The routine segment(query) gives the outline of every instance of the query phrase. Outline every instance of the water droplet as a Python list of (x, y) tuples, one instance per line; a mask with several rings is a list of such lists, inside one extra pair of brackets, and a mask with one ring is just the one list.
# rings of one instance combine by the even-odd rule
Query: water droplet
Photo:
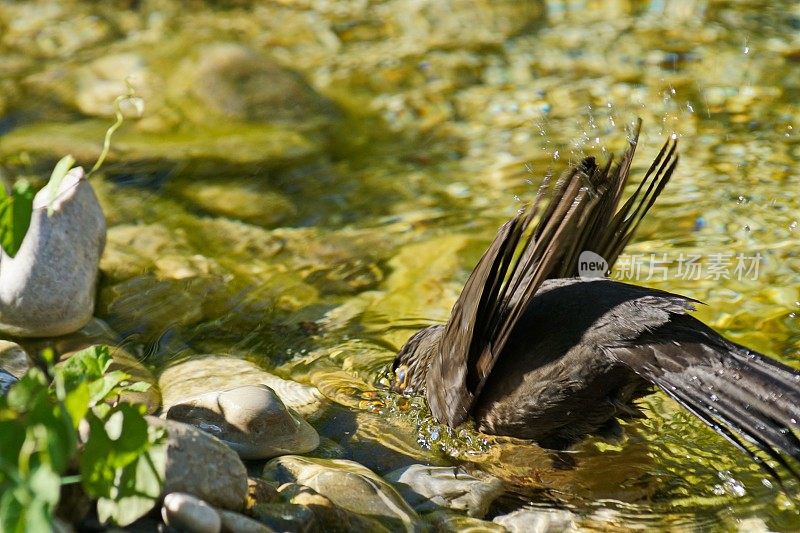
[(710, 397), (711, 401), (716, 402), (720, 399), (718, 397), (716, 394), (712, 394)]
[(746, 198), (744, 196), (740, 195), (738, 198), (738, 203), (741, 204), (746, 202)]
[(736, 496), (741, 497), (745, 495), (746, 491), (744, 485), (740, 481), (736, 480), (731, 480), (729, 484), (729, 488), (732, 493)]
[(749, 225), (745, 225), (743, 229), (745, 230), (743, 231), (749, 232), (751, 229)]
[(798, 226), (798, 222), (795, 220), (796, 221), (792, 221), (789, 225), (789, 230), (791, 231), (795, 230)]
[(553, 155), (553, 158), (554, 160), (558, 160), (560, 158), (560, 154), (558, 150), (556, 150)]

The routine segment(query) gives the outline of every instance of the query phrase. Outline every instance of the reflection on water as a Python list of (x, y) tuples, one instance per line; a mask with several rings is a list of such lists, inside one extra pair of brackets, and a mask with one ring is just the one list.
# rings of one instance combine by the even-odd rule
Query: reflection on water
[(623, 148), (626, 128), (638, 115), (645, 121), (634, 172), (640, 173), (668, 134), (678, 133), (682, 161), (674, 178), (627, 252), (636, 255), (760, 256), (758, 276), (642, 276), (637, 282), (703, 300), (697, 316), (734, 340), (800, 367), (800, 194), (798, 87), (800, 83), (800, 11), (794, 3), (681, 1), (621, 2), (415, 2), (258, 3), (222, 2), (192, 10), (168, 0), (132, 3), (129, 11), (90, 2), (0, 3), (0, 132), (0, 157), (9, 172), (34, 174), (67, 152), (85, 163), (93, 161), (109, 112), (102, 100), (120, 69), (132, 69), (135, 87), (147, 100), (148, 116), (119, 134), (105, 174), (93, 181), (111, 223), (98, 313), (155, 367), (192, 353), (231, 353), (318, 388), (335, 406), (315, 423), (324, 440), (320, 453), (355, 459), (381, 473), (410, 462), (462, 463), (506, 479), (512, 491), (496, 504), (495, 513), (529, 506), (575, 511), (582, 527), (603, 530), (639, 527), (800, 530), (797, 506), (738, 452), (660, 394), (642, 400), (648, 418), (627, 424), (621, 441), (592, 439), (559, 456), (524, 443), (445, 428), (431, 421), (423, 401), (390, 395), (380, 381), (397, 348), (419, 327), (444, 321), (470, 269), (500, 224), (534, 194), (539, 180), (588, 154), (604, 156)]

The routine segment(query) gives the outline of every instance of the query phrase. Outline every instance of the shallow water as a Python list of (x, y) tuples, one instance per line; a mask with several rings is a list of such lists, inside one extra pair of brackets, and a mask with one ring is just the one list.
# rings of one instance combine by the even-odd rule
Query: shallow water
[[(93, 179), (111, 227), (97, 314), (126, 339), (126, 345), (157, 370), (176, 358), (205, 353), (228, 353), (250, 359), (284, 376), (317, 386), (338, 407), (315, 424), (333, 455), (354, 459), (381, 473), (410, 462), (465, 463), (507, 480), (515, 489), (495, 506), (495, 514), (525, 505), (572, 509), (586, 529), (612, 530), (639, 527), (685, 529), (800, 530), (798, 507), (737, 451), (659, 393), (643, 400), (647, 419), (628, 424), (621, 443), (591, 438), (560, 459), (527, 444), (437, 427), (418, 399), (397, 398), (380, 381), (398, 347), (419, 327), (445, 320), (469, 271), (501, 223), (533, 195), (541, 178), (589, 155), (604, 157), (624, 147), (626, 128), (639, 116), (645, 121), (633, 172), (642, 173), (668, 134), (678, 134), (681, 160), (677, 173), (627, 251), (627, 259), (641, 268), (636, 282), (684, 294), (707, 303), (695, 314), (730, 338), (800, 368), (800, 142), (799, 138), (800, 10), (794, 3), (718, 2), (539, 2), (276, 2), (249, 8), (244, 2), (221, 2), (191, 10), (166, 0), (115, 5), (73, 2), (0, 2), (0, 153), (6, 173), (38, 175), (65, 152), (90, 165), (96, 156), (121, 73), (129, 69), (148, 110), (141, 122), (129, 122), (116, 138), (108, 165)], [(233, 43), (278, 61), (268, 65), (208, 43)], [(700, 272), (686, 272), (683, 261), (699, 255)], [(632, 270), (618, 267), (615, 276), (629, 281)], [(668, 262), (666, 271), (651, 267), (652, 260)]]

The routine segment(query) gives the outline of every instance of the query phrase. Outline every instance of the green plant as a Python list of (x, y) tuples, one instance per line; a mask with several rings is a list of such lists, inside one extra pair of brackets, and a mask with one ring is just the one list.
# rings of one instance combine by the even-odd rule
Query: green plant
[(13, 185), (10, 195), (0, 181), (0, 246), (11, 257), (15, 256), (29, 227), (31, 218), (33, 197), (33, 190), (28, 180), (19, 180)]
[(111, 357), (107, 346), (95, 346), (76, 353), (63, 364), (54, 365), (48, 360), (47, 373), (33, 367), (0, 400), (0, 532), (51, 531), (62, 485), (80, 482), (86, 494), (97, 501), (97, 512), (101, 521), (127, 525), (146, 513), (155, 505), (161, 491), (165, 461), (165, 436), (163, 431), (149, 426), (145, 419), (143, 406), (118, 401), (121, 392), (146, 390), (149, 384), (132, 381), (129, 375), (121, 371), (109, 371)]
[[(33, 190), (28, 180), (21, 179), (14, 184), (9, 194), (0, 179), (0, 246), (11, 258), (16, 255), (29, 228), (32, 214)], [(87, 178), (99, 169), (110, 151), (111, 139), (112, 135), (124, 123), (124, 115), (121, 108), (123, 102), (129, 102), (137, 116), (141, 116), (145, 108), (142, 99), (136, 95), (131, 83), (127, 80), (128, 92), (117, 97), (114, 102), (115, 116), (115, 121), (107, 130), (104, 138), (103, 147), (97, 161), (88, 173)], [(56, 165), (45, 188), (49, 189), (48, 202), (48, 216), (53, 215), (53, 204), (59, 189), (61, 182), (76, 161), (70, 154), (61, 158)]]

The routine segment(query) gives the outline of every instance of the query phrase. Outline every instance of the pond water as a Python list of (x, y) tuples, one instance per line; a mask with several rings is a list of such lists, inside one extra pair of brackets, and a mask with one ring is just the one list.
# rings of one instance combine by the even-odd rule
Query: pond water
[(384, 372), (409, 334), (430, 323), (443, 322), (476, 260), (503, 221), (534, 195), (538, 181), (589, 154), (603, 158), (624, 148), (627, 128), (639, 117), (645, 121), (633, 172), (640, 176), (667, 136), (677, 133), (682, 162), (614, 276), (705, 301), (696, 315), (730, 338), (798, 368), (800, 355), (800, 8), (793, 2), (654, 1), (646, 2), (385, 1), (199, 2), (121, 1), (115, 2), (0, 2), (0, 161), (7, 175), (46, 176), (54, 161), (68, 153), (91, 167), (113, 114), (113, 97), (125, 92), (125, 76), (145, 102), (145, 117), (127, 122), (114, 138), (110, 159), (93, 181), (110, 225), (96, 314), (124, 339), (125, 346), (155, 370), (197, 354), (217, 353), (246, 358), (282, 376), (315, 385), (335, 406), (314, 424), (324, 439), (319, 454), (354, 459), (382, 474), (410, 463), (465, 464), (504, 479), (513, 489), (495, 504), (493, 515), (526, 506), (571, 509), (585, 529), (620, 530), (634, 527), (799, 530), (798, 506), (741, 454), (660, 393), (642, 400), (648, 418), (625, 424), (626, 436), (619, 442), (591, 438), (560, 459), (528, 444), (435, 425), (419, 399), (400, 398), (386, 391)]

